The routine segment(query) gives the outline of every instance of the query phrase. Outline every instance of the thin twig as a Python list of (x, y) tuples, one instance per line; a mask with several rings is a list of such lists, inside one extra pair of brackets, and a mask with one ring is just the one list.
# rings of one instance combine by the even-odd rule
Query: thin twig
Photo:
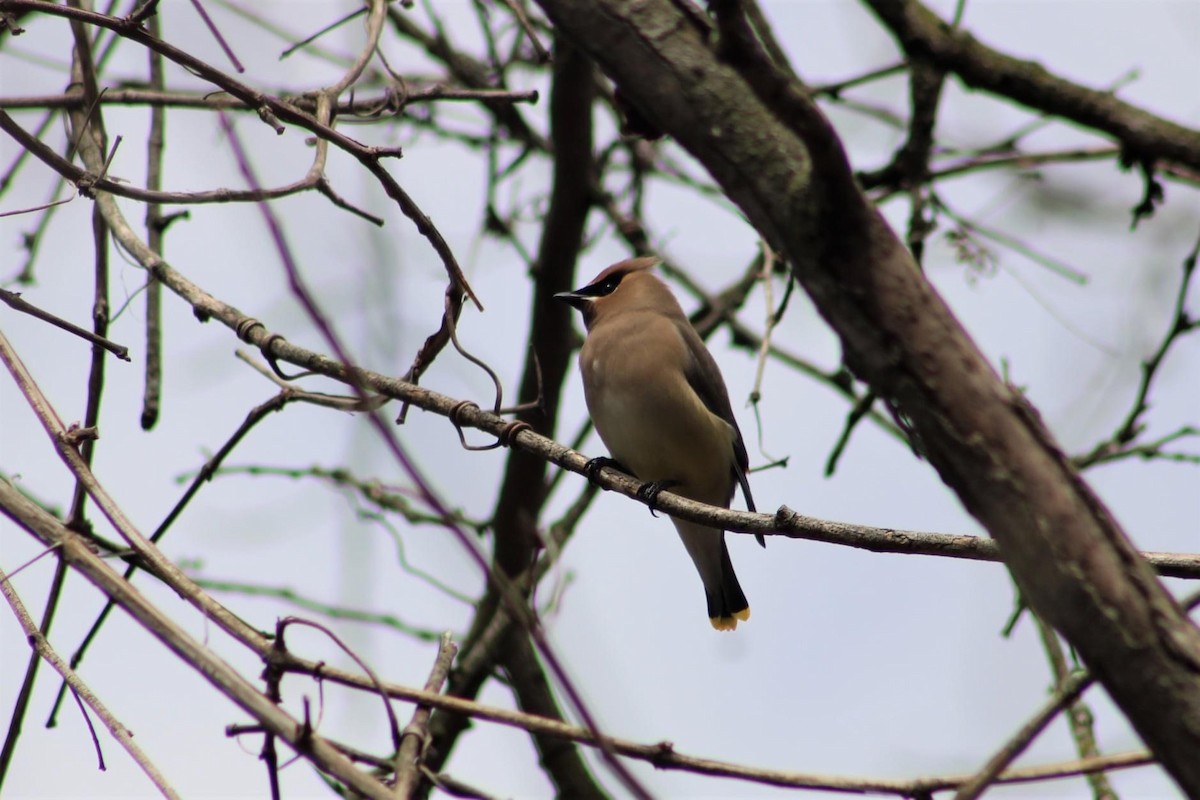
[(991, 784), (996, 782), (1011, 762), (1020, 755), (1053, 718), (1095, 681), (1094, 676), (1086, 672), (1079, 672), (1062, 681), (1057, 688), (1053, 697), (1048, 701), (1016, 732), (979, 772), (960, 786), (954, 800), (976, 800)]
[[(399, 798), (408, 798), (415, 788), (420, 773), (421, 759), (427, 746), (429, 718), (432, 710), (428, 705), (418, 704), (409, 723), (403, 731), (401, 743), (395, 758), (396, 779), (395, 792)], [(425, 684), (424, 692), (439, 693), (446, 679), (458, 650), (448, 631), (442, 635), (434, 665)]]
[(284, 60), (299, 50), (305, 48), (326, 34), (340, 27), (346, 23), (366, 13), (367, 9), (363, 7), (350, 12), (324, 26), (314, 33), (304, 38), (282, 51), (279, 56), (280, 60)]
[[(274, 727), (282, 712), (264, 699), (265, 707), (242, 694), (240, 679), (200, 643), (195, 641), (145, 601), (140, 594), (125, 591), (118, 577), (58, 521), (16, 491), (9, 483), (0, 480), (0, 511), (45, 543), (61, 545), (70, 563), (107, 591), (174, 650), (205, 670), (204, 675), (223, 688), (229, 680), (237, 702), (259, 719)], [(893, 780), (819, 775), (758, 768), (678, 754), (669, 743), (645, 744), (610, 738), (606, 743), (620, 755), (650, 762), (659, 768), (681, 769), (707, 775), (735, 778), (771, 785), (858, 792), (874, 792), (907, 796), (954, 788), (971, 776), (943, 776), (905, 780)], [(589, 744), (595, 740), (588, 730), (558, 721), (386, 682), (382, 687), (390, 696), (478, 718)], [(1080, 775), (1098, 769), (1111, 769), (1148, 763), (1152, 757), (1143, 751), (1094, 759), (1033, 767), (1005, 773), (1000, 782), (1021, 782)], [(306, 661), (288, 653), (283, 669), (377, 692), (378, 684), (369, 677), (332, 668), (323, 662)], [(265, 659), (271, 651), (271, 642), (260, 634), (243, 630), (236, 636)], [(305, 746), (325, 762), (327, 743), (313, 736), (301, 743), (291, 739), (293, 746)], [(384, 788), (375, 783), (354, 785), (372, 797), (392, 797)], [(289, 719), (276, 733), (285, 738), (299, 730), (299, 722)], [(214, 606), (212, 619), (226, 629), (229, 619)], [(252, 697), (262, 697), (245, 683)], [(343, 772), (332, 770), (341, 779)]]
[(234, 53), (231, 47), (226, 40), (208, 14), (199, 0), (191, 0), (193, 7), (236, 70), (238, 73), (242, 73), (246, 70)]
[(297, 617), (286, 617), (277, 621), (275, 641), (277, 650), (286, 655), (286, 650), (282, 645), (287, 627), (294, 625), (311, 628), (324, 634), (358, 665), (372, 683), (383, 703), (389, 726), (393, 747), (399, 748), (401, 741), (401, 732), (390, 697), (384, 689), (382, 681), (370, 666), (350, 647), (328, 627), (312, 621)]
[[(1080, 759), (1094, 758), (1102, 754), (1096, 740), (1093, 713), (1081, 697), (1066, 704), (1066, 721), (1070, 729)], [(1032, 613), (1054, 677), (1056, 688), (1064, 685), (1071, 679), (1072, 671), (1067, 661), (1063, 646), (1056, 631), (1037, 612)], [(1087, 779), (1092, 789), (1093, 800), (1118, 800), (1105, 772), (1096, 772), (1088, 775)]]
[[(17, 696), (0, 754), (0, 790), (12, 763), (31, 699), (41, 659), (38, 649), (34, 648), (31, 652)], [(49, 634), (54, 616), (61, 598), (67, 568), (63, 559), (58, 559), (56, 565), (41, 623), (38, 630), (44, 641)], [(14, 576), (27, 566), (55, 548), (48, 548), (33, 559), (0, 579), (1, 583), (8, 587)]]
[[(67, 562), (129, 613), (132, 618), (217, 689), (291, 747), (325, 771), (372, 800), (393, 800), (388, 788), (356, 768), (350, 760), (270, 700), (203, 642), (199, 641), (127, 583), (87, 546), (86, 542), (13, 489), (9, 483), (0, 480), (0, 511), (45, 544), (58, 544)], [(151, 547), (138, 549), (174, 589), (204, 614), (206, 618), (265, 659), (272, 648), (267, 638), (221, 607)], [(92, 488), (97, 506), (104, 510), (116, 527), (131, 540), (145, 542), (97, 484)], [(0, 332), (0, 356), (7, 352), (7, 343)], [(81, 464), (72, 466), (81, 475), (92, 481)]]
[(810, 91), (814, 97), (825, 96), (840, 98), (841, 93), (845, 90), (903, 73), (908, 67), (907, 61), (903, 61), (882, 67), (873, 68), (860, 75), (830, 83), (811, 86)]
[(7, 576), (0, 569), (0, 591), (8, 602), (24, 632), (34, 652), (52, 666), (63, 678), (77, 698), (91, 709), (164, 797), (176, 800), (180, 797), (162, 774), (133, 740), (132, 734), (107, 708), (103, 703), (78, 676), (57, 654), (45, 637), (48, 619), (40, 630), (29, 615)]
[(0, 288), (0, 300), (15, 310), (37, 318), (103, 348), (122, 360), (127, 362), (131, 361), (128, 348), (113, 342), (105, 338), (43, 310), (24, 300), (19, 293)]
[(430, 630), (409, 625), (391, 613), (378, 613), (322, 603), (304, 596), (290, 587), (278, 587), (215, 579), (202, 576), (193, 576), (197, 585), (209, 591), (230, 593), (256, 597), (267, 597), (283, 601), (312, 612), (319, 613), (330, 618), (384, 626), (423, 641), (437, 641), (440, 634)]
[[(1149, 407), (1148, 399), (1154, 380), (1170, 349), (1182, 337), (1200, 328), (1200, 318), (1193, 318), (1189, 313), (1186, 306), (1192, 281), (1197, 271), (1197, 263), (1200, 258), (1200, 237), (1182, 261), (1182, 273), (1174, 301), (1170, 323), (1154, 353), (1141, 364), (1141, 377), (1131, 408), (1110, 439), (1097, 445), (1088, 453), (1075, 459), (1076, 464), (1081, 468), (1110, 459), (1137, 439), (1146, 428), (1141, 419)], [(1183, 435), (1188, 435), (1192, 430), (1185, 427)]]
[(551, 59), (550, 53), (540, 41), (530, 21), (520, 0), (501, 0), (512, 12), (522, 30), (526, 35), (535, 52), (538, 63), (547, 64)]

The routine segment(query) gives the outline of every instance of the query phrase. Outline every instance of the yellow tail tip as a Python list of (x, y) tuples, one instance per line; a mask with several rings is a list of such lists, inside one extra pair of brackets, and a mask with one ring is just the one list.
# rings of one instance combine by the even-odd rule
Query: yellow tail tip
[(750, 617), (750, 609), (748, 607), (735, 612), (730, 616), (710, 617), (710, 623), (715, 630), (722, 631), (731, 631), (736, 630), (738, 621), (747, 621)]

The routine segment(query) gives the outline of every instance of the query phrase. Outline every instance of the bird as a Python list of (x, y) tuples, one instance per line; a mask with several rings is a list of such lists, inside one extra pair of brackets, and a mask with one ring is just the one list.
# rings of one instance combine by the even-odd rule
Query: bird
[[(719, 367), (666, 284), (649, 271), (660, 259), (641, 256), (612, 264), (581, 289), (554, 295), (581, 312), (587, 333), (579, 358), (586, 404), (596, 430), (612, 457), (591, 460), (585, 472), (591, 476), (600, 465), (617, 466), (644, 483), (639, 492), (654, 511), (654, 499), (664, 488), (696, 501), (728, 508), (739, 484), (749, 510), (756, 510), (747, 478), (748, 456)], [(709, 622), (716, 631), (731, 631), (750, 617), (750, 608), (733, 568), (723, 530), (672, 517), (674, 525), (704, 585)]]

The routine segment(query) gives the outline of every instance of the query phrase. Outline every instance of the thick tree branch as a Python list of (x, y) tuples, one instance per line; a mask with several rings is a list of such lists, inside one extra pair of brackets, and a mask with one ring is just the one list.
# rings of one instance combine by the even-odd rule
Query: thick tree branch
[(667, 0), (629, 4), (612, 1), (539, 0), (553, 22), (592, 54), (626, 97), (653, 124), (672, 135), (704, 165), (767, 240), (790, 257), (798, 278), (841, 340), (847, 364), (907, 420), (928, 460), (997, 541), (1026, 599), (1070, 640), (1185, 793), (1200, 793), (1200, 632), (1163, 588), (1106, 509), (1075, 472), (1031, 407), (998, 377), (855, 182), (837, 135), (801, 87), (769, 63), (732, 0), (714, 3), (722, 38), (718, 54)]
[[(572, 288), (591, 200), (593, 162), (592, 109), (596, 83), (593, 62), (573, 47), (556, 42), (550, 103), (551, 134), (554, 148), (554, 182), (534, 272), (534, 289), (527, 354), (518, 400), (540, 397), (540, 406), (520, 411), (517, 419), (544, 436), (553, 437), (560, 399), (572, 348), (570, 308), (553, 299), (555, 294)], [(510, 453), (493, 518), (495, 543), (494, 568), (514, 578), (531, 567), (539, 548), (537, 524), (547, 493), (547, 461), (535, 454), (515, 447)], [(508, 646), (495, 651), (519, 685), (514, 687), (522, 701), (534, 703), (541, 714), (559, 713), (535, 655), (522, 651), (529, 646), (522, 632), (511, 631)], [(577, 797), (602, 795), (576, 751), (559, 758), (547, 758), (546, 753), (563, 751), (562, 742), (537, 744), (561, 792)], [(427, 764), (435, 771), (440, 770), (468, 720), (459, 716), (436, 715), (431, 724), (433, 740)], [(494, 657), (478, 661), (476, 670), (457, 669), (452, 675), (447, 693), (473, 698), (495, 665)], [(479, 603), (463, 651), (468, 654), (494, 617), (500, 598), (490, 588)]]
[(1083, 87), (1059, 77), (1035, 62), (1018, 59), (988, 47), (966, 32), (952, 27), (916, 0), (863, 0), (891, 31), (903, 51), (911, 58), (923, 59), (957, 75), (965, 84), (1108, 135), (1120, 142), (1127, 154), (1141, 161), (1163, 160), (1175, 162), (1200, 171), (1200, 132), (1159, 117), (1117, 98), (1114, 93)]

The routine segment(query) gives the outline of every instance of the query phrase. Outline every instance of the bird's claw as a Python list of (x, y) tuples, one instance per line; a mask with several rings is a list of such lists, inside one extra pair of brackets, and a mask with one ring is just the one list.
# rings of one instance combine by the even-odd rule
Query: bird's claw
[(590, 459), (585, 465), (583, 469), (583, 474), (593, 483), (597, 483), (597, 475), (600, 469), (606, 467), (617, 469), (628, 474), (630, 472), (619, 462), (609, 457), (600, 456)]
[(641, 485), (636, 492), (637, 496), (646, 502), (652, 516), (657, 517), (657, 499), (659, 494), (663, 491), (679, 485), (680, 481), (667, 479), (669, 480), (664, 480), (648, 482)]

